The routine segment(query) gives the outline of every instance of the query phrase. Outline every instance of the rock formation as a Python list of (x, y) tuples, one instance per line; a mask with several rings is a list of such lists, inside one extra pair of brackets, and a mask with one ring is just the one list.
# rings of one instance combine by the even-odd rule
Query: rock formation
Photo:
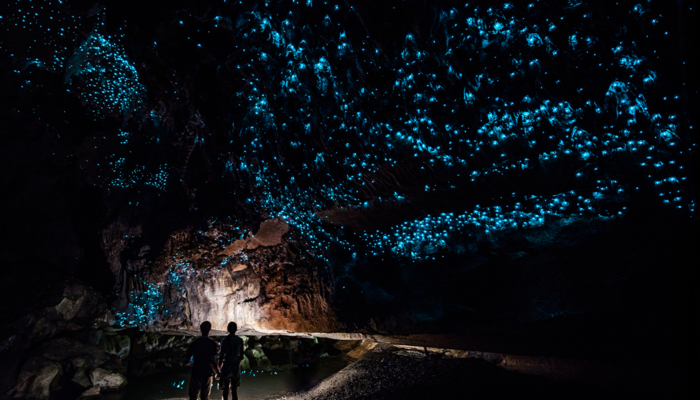
[(102, 392), (121, 389), (127, 382), (123, 370), (109, 352), (105, 352), (97, 343), (104, 343), (103, 330), (108, 329), (114, 324), (114, 318), (100, 294), (81, 284), (70, 281), (56, 285), (63, 288), (61, 295), (54, 298), (51, 305), (24, 316), (7, 329), (3, 335), (11, 334), (0, 351), (0, 370), (4, 371), (0, 392), (17, 399), (48, 399), (57, 395), (78, 397), (85, 389)]

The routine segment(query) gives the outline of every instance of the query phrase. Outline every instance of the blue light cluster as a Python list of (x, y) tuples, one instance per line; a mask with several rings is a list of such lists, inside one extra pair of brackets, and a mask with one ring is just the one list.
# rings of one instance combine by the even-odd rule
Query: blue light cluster
[(9, 6), (10, 12), (0, 17), (0, 28), (14, 38), (9, 43), (1, 42), (0, 47), (11, 54), (8, 56), (23, 59), (24, 69), (30, 66), (64, 74), (66, 83), (70, 83), (70, 89), (90, 105), (94, 111), (119, 118), (128, 117), (143, 101), (144, 87), (139, 83), (137, 71), (128, 59), (124, 50), (116, 41), (117, 37), (112, 37), (98, 32), (104, 29), (103, 15), (99, 11), (94, 29), (80, 45), (76, 47), (80, 29), (84, 27), (86, 19), (80, 15), (68, 12), (61, 0), (17, 0)]
[(111, 116), (128, 118), (135, 109), (139, 108), (143, 100), (145, 88), (140, 84), (137, 71), (127, 57), (123, 48), (116, 43), (109, 37), (93, 31), (81, 44), (67, 63), (65, 76), (66, 82), (70, 82), (74, 91), (94, 109)]
[(184, 386), (185, 380), (180, 380), (173, 382), (171, 386), (172, 386), (178, 389), (184, 390)]
[(266, 375), (264, 374), (273, 375), (278, 375), (277, 371), (254, 370), (252, 370), (252, 369), (250, 370), (241, 370), (241, 375), (247, 375), (251, 377), (255, 377), (257, 375)]
[[(186, 281), (194, 278), (197, 274), (189, 260), (177, 253), (173, 258), (166, 276), (165, 282), (154, 283), (152, 279), (143, 277), (134, 277), (139, 283), (135, 289), (128, 292), (126, 299), (128, 304), (125, 310), (116, 312), (117, 321), (120, 326), (127, 327), (151, 325), (158, 320), (162, 320), (181, 312), (184, 307), (183, 296), (186, 292), (185, 285)], [(165, 307), (164, 302), (164, 295), (167, 291), (171, 297), (175, 295), (179, 296), (180, 301)]]
[(160, 317), (163, 310), (163, 288), (159, 285), (146, 282), (141, 282), (142, 288), (131, 290), (128, 295), (128, 305), (126, 310), (115, 312), (116, 319), (117, 324), (122, 327), (151, 325)]
[(111, 174), (112, 178), (107, 181), (108, 188), (118, 188), (125, 189), (133, 187), (138, 184), (153, 187), (161, 191), (165, 190), (169, 173), (166, 165), (159, 166), (158, 171), (153, 173), (147, 173), (142, 165), (130, 171), (125, 171), (124, 164), (126, 160), (123, 156), (109, 163), (111, 170)]
[[(270, 210), (270, 218), (280, 217), (299, 230), (305, 239), (314, 250), (320, 250), (315, 255), (325, 261), (324, 250), (336, 245), (347, 247), (351, 245), (348, 242), (328, 232), (322, 228), (320, 219), (318, 218), (313, 209), (309, 209), (305, 207), (300, 207), (300, 204), (314, 204), (314, 201), (310, 194), (301, 192), (297, 186), (285, 187), (287, 190), (283, 198), (273, 195), (272, 192), (265, 183), (261, 183), (263, 196), (261, 200), (261, 204), (265, 209)], [(320, 206), (320, 203), (315, 203)]]
[[(678, 111), (683, 88), (671, 86), (661, 72), (657, 38), (628, 34), (633, 28), (655, 33), (664, 17), (654, 10), (652, 0), (629, 8), (614, 33), (601, 31), (601, 26), (611, 24), (581, 1), (570, 1), (560, 10), (551, 10), (541, 1), (527, 5), (466, 3), (439, 9), (428, 40), (409, 30), (391, 33), (399, 42), (386, 44), (347, 20), (356, 11), (346, 4), (279, 1), (253, 7), (241, 2), (206, 16), (180, 14), (160, 28), (168, 32), (206, 32), (213, 40), (185, 35), (192, 54), (210, 54), (222, 82), (235, 83), (225, 132), (208, 130), (207, 110), (192, 110), (185, 130), (207, 154), (222, 154), (220, 175), (252, 183), (231, 189), (251, 207), (270, 217), (282, 217), (295, 227), (311, 248), (310, 255), (324, 260), (328, 251), (336, 246), (355, 252), (356, 242), (369, 246), (372, 254), (390, 253), (418, 260), (445, 248), (446, 238), (476, 232), (484, 234), (539, 226), (546, 220), (578, 215), (619, 217), (644, 182), (668, 208), (693, 215), (695, 201), (688, 189), (685, 160), (695, 149), (692, 124)], [(83, 42), (46, 33), (46, 44), (51, 56), (26, 48), (22, 56), (29, 65), (65, 68), (71, 89), (101, 114), (126, 117), (141, 105), (147, 94), (117, 37), (105, 35), (100, 23)], [(411, 202), (417, 195), (459, 197), (468, 189), (477, 192), (523, 179), (546, 179), (555, 173), (564, 177), (563, 186), (546, 194), (523, 186), (507, 199), (494, 196), (477, 209), (467, 200), (462, 211), (411, 221), (377, 232), (343, 236), (320, 221), (318, 212), (331, 209), (370, 209), (385, 202), (395, 205)], [(147, 171), (126, 152), (116, 153), (101, 168), (110, 188), (130, 189), (145, 183), (163, 192), (174, 167), (162, 162), (156, 171)], [(17, 1), (14, 12), (0, 20), (2, 27), (35, 32), (38, 22), (54, 16), (55, 3), (40, 12), (19, 5), (32, 3)], [(189, 97), (183, 71), (175, 71), (165, 95), (179, 102)], [(395, 177), (413, 166), (421, 171), (435, 171), (413, 188)], [(165, 109), (143, 112), (159, 125), (173, 124)], [(135, 141), (127, 128), (117, 134), (120, 146), (132, 146)], [(79, 18), (63, 17), (66, 32), (77, 32)], [(153, 43), (153, 52), (165, 51), (169, 43), (160, 40)], [(211, 48), (229, 40), (224, 55)], [(223, 234), (227, 241), (238, 239), (239, 232)], [(178, 284), (183, 272), (176, 271), (171, 283)], [(76, 48), (68, 63), (65, 49)]]
[[(492, 177), (516, 177), (523, 172), (566, 167), (571, 173), (571, 188), (596, 186), (590, 180), (610, 175), (621, 191), (606, 199), (624, 202), (621, 193), (636, 194), (613, 167), (619, 160), (653, 170), (648, 174), (669, 205), (692, 212), (692, 200), (684, 186), (683, 151), (691, 151), (692, 144), (679, 139), (675, 114), (663, 116), (650, 109), (645, 91), (659, 80), (651, 62), (623, 34), (614, 47), (604, 48), (590, 25), (575, 34), (560, 35), (567, 18), (592, 18), (580, 3), (569, 6), (559, 20), (548, 22), (546, 31), (522, 15), (545, 13), (536, 2), (522, 10), (510, 3), (486, 9), (470, 4), (444, 11), (434, 31), (439, 32), (433, 42), (420, 42), (412, 32), (405, 35), (401, 51), (393, 58), (373, 41), (349, 36), (332, 9), (315, 26), (333, 27), (340, 34), (330, 43), (320, 41), (296, 22), (269, 9), (246, 13), (242, 18), (236, 46), (252, 58), (234, 67), (250, 76), (239, 95), (239, 105), (247, 110), (242, 124), (237, 123), (231, 134), (242, 138), (238, 168), (252, 177), (258, 190), (248, 199), (274, 216), (282, 216), (298, 229), (321, 254), (333, 245), (350, 246), (322, 229), (314, 210), (326, 210), (333, 201), (341, 208), (362, 208), (379, 201), (382, 193), (374, 188), (372, 175), (410, 160), (419, 160), (454, 175), (467, 174), (471, 182), (487, 184)], [(502, 211), (486, 222), (476, 210), (455, 216), (453, 222), (489, 231), (534, 225), (543, 215), (534, 209), (527, 211)], [(552, 95), (562, 81), (547, 79), (564, 60), (574, 70), (597, 61), (601, 76), (613, 76), (612, 81), (588, 83), (574, 92)], [(589, 190), (590, 199), (569, 199), (567, 209), (542, 207), (541, 212), (553, 218), (584, 212), (598, 214), (591, 204), (602, 201)], [(406, 223), (417, 227), (413, 233), (403, 224), (392, 232), (408, 234), (409, 249), (430, 233), (416, 222)], [(365, 238), (377, 254), (389, 249), (396, 253), (409, 254), (392, 243), (369, 236)], [(507, 85), (536, 82), (530, 94), (519, 99), (507, 94)], [(368, 77), (382, 73), (392, 78), (389, 91), (367, 84)], [(456, 186), (427, 185), (425, 191), (448, 191)], [(278, 74), (268, 74), (270, 59), (282, 66)], [(294, 107), (292, 115), (275, 111)], [(668, 175), (676, 177), (672, 188), (668, 186)], [(287, 137), (288, 147), (278, 141), (276, 137)], [(611, 216), (623, 212), (621, 203)], [(509, 201), (496, 207), (515, 207)], [(290, 14), (305, 12), (293, 8)]]
[[(515, 203), (511, 206), (502, 206), (481, 207), (477, 205), (471, 212), (459, 214), (446, 213), (417, 220), (405, 222), (394, 227), (388, 232), (363, 233), (362, 238), (375, 256), (388, 251), (398, 256), (408, 257), (415, 261), (434, 259), (433, 253), (450, 252), (452, 245), (467, 234), (476, 236), (487, 235), (510, 230), (540, 227), (548, 220), (578, 216), (599, 217), (607, 219), (623, 214), (620, 210), (617, 214), (604, 215), (598, 214), (598, 201), (604, 198), (603, 192), (610, 191), (610, 187), (606, 185), (592, 193), (592, 198), (579, 195), (572, 191), (549, 197), (532, 196)], [(476, 240), (475, 236), (470, 240)]]
[(10, 56), (23, 59), (25, 68), (31, 66), (41, 69), (62, 73), (66, 62), (78, 37), (83, 18), (60, 9), (61, 0), (15, 0), (8, 3), (0, 15), (0, 30), (8, 40), (0, 42), (0, 48)]

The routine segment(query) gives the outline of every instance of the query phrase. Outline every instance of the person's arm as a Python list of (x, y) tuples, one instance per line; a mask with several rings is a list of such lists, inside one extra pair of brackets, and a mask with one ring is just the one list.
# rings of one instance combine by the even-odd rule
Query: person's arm
[(214, 379), (217, 379), (218, 381), (220, 372), (219, 370), (215, 364), (210, 364), (210, 367), (214, 373)]
[[(217, 356), (218, 350), (219, 349), (215, 348), (213, 354), (213, 360), (214, 362), (210, 364), (210, 367), (214, 373), (214, 378), (219, 380), (220, 368), (217, 363)], [(212, 342), (214, 342), (217, 347), (219, 345), (214, 341)]]

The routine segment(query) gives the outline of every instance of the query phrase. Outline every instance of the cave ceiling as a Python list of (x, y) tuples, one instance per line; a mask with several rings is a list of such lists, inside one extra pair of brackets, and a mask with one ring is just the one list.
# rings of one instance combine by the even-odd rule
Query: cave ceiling
[[(347, 326), (369, 326), (377, 321), (338, 311), (337, 305), (362, 302), (365, 309), (385, 309), (424, 298), (409, 311), (416, 321), (433, 321), (451, 313), (470, 312), (524, 319), (539, 319), (587, 310), (588, 299), (553, 305), (511, 303), (478, 307), (476, 297), (499, 296), (469, 284), (485, 274), (504, 285), (494, 291), (511, 292), (533, 277), (503, 265), (545, 265), (548, 289), (525, 289), (524, 299), (552, 298), (551, 291), (562, 291), (562, 264), (572, 264), (572, 277), (604, 257), (622, 266), (656, 239), (636, 230), (645, 223), (686, 226), (696, 219), (693, 175), (696, 135), (690, 110), (697, 108), (696, 74), (686, 63), (691, 44), (682, 40), (696, 20), (686, 2), (482, 1), (176, 1), (116, 2), (10, 0), (0, 7), (0, 44), (5, 145), (17, 156), (2, 162), (8, 172), (38, 165), (71, 172), (74, 181), (94, 189), (95, 225), (88, 228), (98, 240), (115, 280), (116, 318), (123, 325), (163, 323), (164, 328), (198, 320), (182, 294), (217, 297), (231, 288), (238, 302), (257, 305), (230, 315), (252, 323), (263, 314), (271, 321), (260, 329), (339, 330), (339, 319)], [(627, 273), (600, 267), (567, 294), (618, 281)], [(297, 301), (297, 314), (286, 324), (274, 324), (272, 298), (287, 306)], [(196, 290), (184, 283), (194, 275), (219, 281)], [(315, 273), (278, 273), (313, 266)], [(470, 291), (465, 300), (443, 294)], [(285, 287), (308, 288), (302, 293), (285, 293)], [(86, 252), (76, 250), (63, 258), (78, 259)], [(68, 233), (54, 236), (82, 245)], [(25, 188), (8, 177), (5, 187)], [(315, 323), (305, 310), (320, 310)], [(228, 281), (213, 277), (229, 270)]]

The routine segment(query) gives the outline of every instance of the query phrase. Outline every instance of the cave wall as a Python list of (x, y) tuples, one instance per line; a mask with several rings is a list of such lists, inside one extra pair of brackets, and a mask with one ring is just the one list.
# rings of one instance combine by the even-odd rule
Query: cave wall
[(116, 278), (119, 296), (113, 305), (121, 327), (136, 324), (146, 330), (197, 329), (200, 323), (208, 319), (213, 325), (213, 329), (225, 331), (229, 321), (236, 321), (240, 328), (261, 332), (287, 331), (292, 332), (327, 332), (343, 329), (330, 304), (331, 278), (317, 265), (305, 261), (292, 244), (294, 235), (289, 235), (289, 227), (281, 218), (263, 221), (254, 235), (251, 231), (245, 238), (235, 239), (233, 227), (212, 222), (207, 231), (181, 230), (172, 234), (161, 251), (149, 258), (150, 248), (146, 241), (132, 242), (128, 239), (141, 236), (139, 227), (127, 228), (118, 222), (103, 230), (105, 252), (111, 255), (108, 259)]

